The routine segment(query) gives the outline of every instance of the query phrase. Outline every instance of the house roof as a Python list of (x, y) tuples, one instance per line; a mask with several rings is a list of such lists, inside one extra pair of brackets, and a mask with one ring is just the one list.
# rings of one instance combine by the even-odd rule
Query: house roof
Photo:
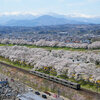
[(21, 95), (18, 95), (17, 97), (22, 100), (46, 100), (41, 97), (31, 92), (29, 92)]

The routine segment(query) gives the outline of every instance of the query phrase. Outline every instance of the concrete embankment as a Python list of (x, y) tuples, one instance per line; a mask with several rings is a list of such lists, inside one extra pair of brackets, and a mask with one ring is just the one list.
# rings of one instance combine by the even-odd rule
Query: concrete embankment
[(99, 94), (91, 93), (93, 92), (88, 92), (80, 90), (78, 91), (74, 89), (67, 87), (57, 83), (47, 80), (31, 74), (26, 71), (21, 70), (17, 68), (9, 67), (6, 65), (0, 63), (0, 73), (4, 74), (10, 77), (20, 81), (21, 82), (37, 90), (42, 91), (49, 91), (57, 93), (58, 89), (60, 90), (60, 94), (70, 99), (71, 100), (100, 100), (100, 98)]

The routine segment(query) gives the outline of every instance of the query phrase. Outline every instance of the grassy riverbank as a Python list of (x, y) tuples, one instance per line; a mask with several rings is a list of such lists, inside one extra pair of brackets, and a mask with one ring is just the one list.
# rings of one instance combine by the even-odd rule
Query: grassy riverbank
[(73, 78), (69, 78), (64, 75), (61, 75), (57, 77), (68, 80), (72, 82), (78, 83), (82, 85), (80, 86), (85, 89), (92, 90), (90, 91), (97, 92), (97, 90), (100, 94), (100, 84), (92, 83), (88, 81), (80, 80), (76, 80)]
[(31, 66), (24, 64), (26, 63), (20, 63), (16, 61), (17, 62), (13, 62), (8, 59), (4, 59), (6, 58), (0, 56), (0, 61), (6, 63), (10, 65), (12, 65), (16, 67), (21, 68), (27, 70), (29, 70), (33, 68), (35, 66)]
[[(63, 47), (54, 47), (42, 46), (29, 45), (17, 45), (20, 46), (25, 46), (29, 48), (41, 48), (49, 50), (64, 50), (77, 51), (87, 51), (87, 49), (81, 48), (75, 48)], [(0, 44), (0, 46), (16, 46), (13, 44)]]

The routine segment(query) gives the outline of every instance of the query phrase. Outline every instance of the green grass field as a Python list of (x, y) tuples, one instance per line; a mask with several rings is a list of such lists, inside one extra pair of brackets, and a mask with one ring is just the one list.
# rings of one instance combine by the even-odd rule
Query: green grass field
[[(17, 45), (20, 46), (25, 46), (29, 48), (41, 48), (49, 50), (64, 50), (77, 51), (87, 51), (87, 49), (79, 48), (74, 48), (62, 47), (54, 47), (42, 46), (29, 45)], [(0, 44), (0, 46), (16, 46), (13, 44)]]
[(15, 46), (12, 44), (0, 44), (0, 46)]

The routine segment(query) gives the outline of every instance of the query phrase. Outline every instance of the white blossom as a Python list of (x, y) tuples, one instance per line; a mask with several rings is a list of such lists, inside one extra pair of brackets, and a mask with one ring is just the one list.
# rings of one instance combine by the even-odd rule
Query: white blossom
[(45, 49), (39, 48), (30, 48), (23, 46), (0, 46), (0, 56), (2, 56), (6, 58), (11, 60), (12, 61), (24, 62), (28, 65), (30, 65), (34, 67), (34, 71), (35, 69), (39, 69), (45, 67), (51, 67), (55, 69), (57, 73), (57, 75), (64, 74), (65, 74), (69, 77), (74, 77), (76, 79), (87, 79), (92, 78), (94, 82), (96, 80), (97, 80), (100, 75), (100, 68), (97, 68), (97, 64), (99, 64), (100, 62), (100, 52), (86, 51), (88, 52), (77, 51), (73, 51), (57, 50), (52, 50), (50, 51)]

